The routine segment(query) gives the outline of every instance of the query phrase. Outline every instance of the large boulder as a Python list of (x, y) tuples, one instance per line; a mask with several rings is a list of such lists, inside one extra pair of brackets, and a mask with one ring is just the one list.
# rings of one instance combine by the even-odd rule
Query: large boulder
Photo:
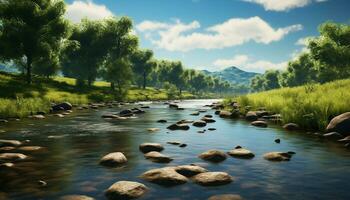
[(224, 194), (220, 195), (215, 195), (208, 198), (208, 200), (243, 200), (243, 199), (240, 195), (234, 194)]
[(66, 195), (61, 197), (60, 196), (59, 200), (96, 200), (93, 198), (88, 196), (82, 195)]
[(166, 167), (162, 168), (154, 169), (147, 171), (141, 175), (141, 179), (142, 178), (148, 181), (162, 185), (177, 185), (186, 183), (188, 180), (186, 177), (176, 172), (174, 167)]
[(198, 127), (205, 127), (206, 126), (206, 122), (201, 120), (200, 120), (193, 122), (193, 124), (191, 125)]
[(291, 159), (292, 155), (293, 154), (286, 152), (288, 153), (282, 152), (270, 152), (263, 155), (264, 159), (271, 161), (289, 161)]
[(206, 173), (201, 173), (193, 177), (194, 182), (201, 185), (206, 186), (214, 186), (227, 184), (232, 182), (233, 180), (232, 176), (224, 172), (204, 172)]
[(255, 155), (250, 151), (246, 149), (242, 148), (235, 148), (237, 149), (230, 150), (228, 153), (230, 156), (238, 158), (247, 158), (245, 159), (253, 158)]
[(175, 169), (175, 171), (179, 173), (184, 176), (188, 177), (192, 177), (192, 176), (202, 173), (207, 172), (209, 171), (204, 168), (196, 165), (180, 165), (182, 166), (177, 166)]
[(167, 156), (156, 151), (152, 151), (147, 153), (144, 155), (145, 158), (150, 160), (154, 162), (161, 163), (168, 163), (172, 161), (173, 159), (168, 156)]
[(119, 152), (114, 152), (106, 155), (101, 158), (100, 163), (102, 165), (112, 167), (117, 166), (123, 164), (127, 162), (127, 159), (123, 153)]
[(346, 112), (333, 118), (328, 125), (326, 129), (327, 132), (337, 132), (343, 135), (344, 136), (349, 136), (350, 134), (350, 112)]
[(19, 153), (1, 153), (0, 156), (0, 161), (18, 161), (26, 159), (27, 157), (26, 155)]
[(108, 188), (105, 192), (105, 196), (110, 200), (126, 200), (138, 198), (144, 195), (148, 190), (148, 188), (143, 184), (137, 182), (127, 181), (118, 181)]
[(0, 140), (0, 147), (3, 146), (18, 146), (22, 145), (22, 142), (21, 142), (17, 140)]
[(258, 120), (260, 121), (255, 121), (251, 122), (251, 125), (259, 127), (266, 128), (268, 126), (267, 122), (263, 121), (262, 121)]
[(258, 118), (258, 114), (257, 116), (256, 112), (252, 111), (250, 111), (246, 113), (245, 119), (249, 121), (256, 121)]
[(64, 103), (57, 104), (53, 106), (52, 107), (52, 111), (58, 111), (67, 110), (71, 110), (72, 108), (72, 104), (68, 102), (62, 102)]
[(147, 153), (152, 151), (156, 151), (159, 152), (163, 150), (164, 148), (161, 144), (157, 143), (144, 143), (139, 146), (140, 151), (144, 152), (142, 153)]
[(167, 127), (167, 129), (172, 130), (189, 130), (190, 127), (186, 124), (182, 124), (176, 123), (174, 124), (173, 124)]
[(288, 123), (284, 125), (283, 128), (289, 131), (293, 131), (298, 130), (300, 129), (299, 125), (295, 123)]
[(199, 159), (200, 157), (201, 159), (213, 162), (219, 162), (224, 161), (227, 157), (225, 153), (221, 151), (217, 150), (209, 150), (205, 152), (204, 152), (199, 155)]

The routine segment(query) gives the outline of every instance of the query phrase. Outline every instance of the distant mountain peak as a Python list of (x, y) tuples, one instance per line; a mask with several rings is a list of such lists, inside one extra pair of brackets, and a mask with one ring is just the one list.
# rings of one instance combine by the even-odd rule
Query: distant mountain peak
[(242, 84), (247, 85), (249, 84), (251, 79), (259, 73), (251, 72), (247, 72), (235, 66), (231, 66), (219, 71), (217, 71), (211, 72), (207, 70), (202, 70), (203, 73), (214, 77), (218, 77), (224, 80), (226, 80), (234, 84)]

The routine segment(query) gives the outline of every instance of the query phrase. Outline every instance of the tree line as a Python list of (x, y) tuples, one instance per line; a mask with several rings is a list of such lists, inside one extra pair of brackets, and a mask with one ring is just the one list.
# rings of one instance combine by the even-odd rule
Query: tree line
[(320, 36), (307, 39), (307, 51), (298, 56), (297, 58), (289, 62), (286, 71), (270, 70), (266, 71), (264, 74), (256, 76), (251, 80), (250, 88), (254, 91), (261, 91), (274, 89), (282, 87), (290, 87), (308, 84), (329, 82), (334, 80), (350, 78), (350, 26), (347, 24), (342, 24), (331, 22), (322, 23), (319, 28)]
[(130, 85), (136, 85), (144, 89), (148, 86), (160, 88), (175, 88), (180, 94), (185, 90), (197, 93), (206, 92), (244, 92), (248, 90), (244, 86), (234, 85), (220, 79), (205, 75), (199, 71), (185, 68), (180, 61), (157, 60), (151, 50), (140, 48), (138, 38), (132, 32), (133, 23), (129, 17), (113, 17), (102, 20), (93, 20), (84, 19), (76, 25), (64, 18), (66, 4), (61, 0), (1, 0), (0, 5), (0, 60), (16, 67), (25, 74), (27, 83), (32, 84), (32, 74), (49, 78), (60, 73), (67, 77), (75, 78), (77, 87), (89, 87), (98, 79), (110, 82), (111, 90), (121, 93), (125, 92)]

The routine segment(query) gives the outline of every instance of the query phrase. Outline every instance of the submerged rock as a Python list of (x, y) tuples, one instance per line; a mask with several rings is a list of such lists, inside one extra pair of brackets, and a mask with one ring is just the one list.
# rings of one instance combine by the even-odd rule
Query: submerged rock
[(233, 180), (232, 176), (224, 172), (203, 172), (205, 173), (201, 173), (193, 177), (194, 182), (201, 185), (206, 186), (215, 186), (228, 184), (232, 182)]
[(191, 128), (187, 125), (185, 124), (181, 124), (175, 123), (177, 124), (173, 124), (167, 127), (167, 129), (172, 130), (188, 130)]
[(208, 200), (243, 200), (243, 199), (240, 195), (234, 194), (224, 194), (220, 195), (215, 195), (208, 198)]
[(169, 143), (167, 144), (176, 145), (180, 145), (182, 143), (178, 141), (170, 141), (166, 143)]
[(208, 128), (209, 131), (215, 131), (217, 129), (215, 128)]
[(225, 153), (221, 151), (217, 150), (209, 150), (199, 155), (199, 159), (200, 157), (201, 159), (213, 162), (219, 162), (224, 161), (227, 157)]
[(167, 123), (167, 120), (161, 119), (156, 122), (160, 123)]
[(211, 118), (205, 117), (204, 116), (201, 120), (207, 123), (213, 123), (217, 121)]
[(180, 144), (179, 147), (183, 148), (187, 146), (187, 144)]
[(198, 112), (194, 112), (189, 115), (196, 116), (200, 115), (201, 114), (197, 111)]
[(126, 200), (138, 198), (144, 195), (148, 190), (148, 188), (143, 184), (137, 182), (125, 181), (118, 181), (108, 188), (105, 192), (105, 196), (110, 200)]
[(251, 122), (251, 125), (259, 127), (266, 128), (268, 126), (267, 122), (263, 121), (255, 121)]
[(264, 159), (271, 161), (289, 161), (291, 159), (292, 155), (293, 154), (282, 152), (270, 152), (263, 155)]
[(191, 177), (198, 174), (206, 172), (208, 172), (208, 170), (202, 167), (195, 165), (183, 165), (175, 167), (175, 171), (182, 175), (187, 177)]
[(275, 141), (274, 139), (275, 143), (280, 143), (282, 141), (279, 139), (275, 139)]
[(163, 150), (164, 148), (161, 144), (157, 143), (144, 143), (139, 146), (140, 151), (144, 152), (142, 153), (147, 153), (152, 151), (156, 151), (159, 152)]
[(298, 130), (300, 129), (299, 125), (294, 123), (288, 123), (284, 125), (283, 128), (289, 131), (293, 131)]
[(170, 103), (169, 106), (169, 108), (176, 108), (176, 109), (180, 107), (176, 104), (172, 103)]
[(254, 157), (255, 155), (250, 151), (246, 149), (242, 148), (235, 148), (237, 149), (230, 150), (228, 153), (230, 156), (238, 158), (244, 158), (249, 159)]
[(146, 159), (149, 159), (154, 162), (161, 163), (168, 163), (172, 161), (173, 159), (168, 156), (167, 156), (156, 151), (152, 151), (150, 152), (149, 152), (144, 155)]
[(350, 112), (346, 112), (333, 118), (328, 125), (326, 129), (327, 132), (337, 132), (343, 135), (344, 136), (350, 136)]
[(147, 171), (141, 175), (141, 179), (142, 178), (148, 181), (162, 185), (177, 185), (186, 183), (188, 179), (184, 176), (175, 171), (175, 168), (173, 167), (163, 167), (165, 168), (154, 169)]
[(114, 167), (123, 164), (127, 162), (127, 159), (123, 153), (119, 152), (112, 152), (114, 153), (110, 153), (102, 157), (100, 161), (100, 164), (105, 166)]

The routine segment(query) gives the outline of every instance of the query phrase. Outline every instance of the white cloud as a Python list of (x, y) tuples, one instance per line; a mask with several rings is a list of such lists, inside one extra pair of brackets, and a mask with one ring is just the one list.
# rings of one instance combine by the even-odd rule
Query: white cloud
[(243, 1), (250, 2), (262, 5), (265, 9), (265, 10), (278, 11), (287, 11), (291, 9), (296, 8), (303, 7), (313, 2), (324, 2), (328, 0), (241, 0)]
[(248, 71), (260, 72), (261, 73), (267, 70), (273, 69), (276, 70), (282, 70), (286, 68), (288, 63), (287, 61), (276, 63), (270, 62), (272, 61), (262, 60), (256, 60), (252, 59), (247, 55), (237, 55), (232, 58), (228, 59), (219, 59), (215, 61), (214, 61), (213, 65), (215, 66), (215, 70), (221, 70), (227, 67), (234, 66), (238, 67), (243, 70)]
[(104, 5), (95, 4), (93, 1), (83, 1), (77, 0), (72, 3), (73, 4), (68, 4), (67, 9), (65, 16), (70, 20), (75, 23), (79, 23), (83, 18), (87, 18), (93, 20), (103, 19), (109, 17), (113, 16), (113, 13)]
[[(259, 17), (246, 18), (248, 19), (238, 18), (232, 18), (222, 23), (210, 27), (201, 32), (194, 32), (201, 27), (199, 21), (194, 21), (188, 24), (183, 23), (179, 20), (177, 20), (173, 23), (165, 23), (154, 21), (145, 21), (137, 25), (137, 30), (144, 33), (151, 42), (159, 48), (171, 51), (182, 51), (184, 52), (196, 49), (220, 49), (244, 44), (244, 43), (252, 41), (259, 43), (268, 44), (275, 41), (279, 41), (288, 34), (292, 32), (302, 30), (302, 25), (298, 24), (275, 29)], [(155, 34), (159, 37), (154, 37)]]

